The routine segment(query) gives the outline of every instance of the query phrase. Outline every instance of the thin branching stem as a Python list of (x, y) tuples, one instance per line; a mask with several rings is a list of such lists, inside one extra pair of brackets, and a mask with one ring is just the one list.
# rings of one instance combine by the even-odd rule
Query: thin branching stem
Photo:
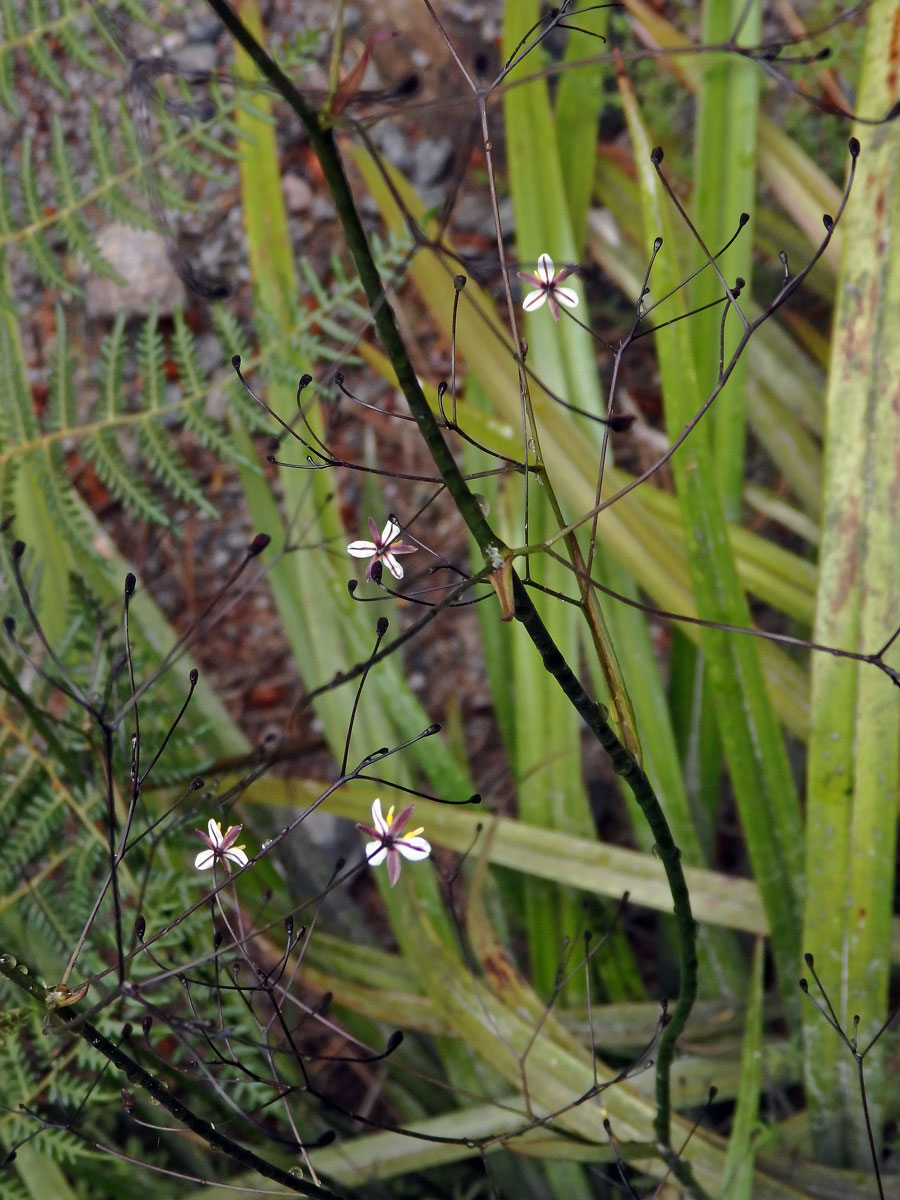
[(608, 722), (606, 709), (591, 699), (555, 644), (510, 561), (508, 548), (492, 529), (454, 459), (421, 388), (385, 293), (331, 130), (323, 127), (315, 111), (250, 33), (225, 0), (207, 0), (211, 8), (268, 81), (295, 111), (321, 166), (381, 340), (421, 434), (455, 504), (484, 557), (485, 565), (494, 569), (494, 581), (501, 598), (511, 596), (511, 615), (522, 624), (541, 656), (544, 665), (610, 757), (615, 769), (633, 790), (652, 831), (672, 895), (676, 923), (681, 980), (679, 997), (659, 1044), (656, 1068), (656, 1137), (670, 1165), (696, 1195), (701, 1194), (686, 1164), (671, 1152), (671, 1067), (677, 1038), (683, 1030), (695, 999), (697, 987), (696, 930), (678, 848), (650, 781)]
[[(305, 1181), (288, 1171), (283, 1170), (228, 1137), (207, 1120), (196, 1114), (173, 1095), (163, 1082), (140, 1066), (138, 1062), (77, 1013), (74, 1007), (54, 1009), (55, 1015), (73, 1034), (81, 1037), (127, 1077), (129, 1082), (144, 1088), (154, 1101), (214, 1149), (220, 1150), (239, 1163), (280, 1184), (292, 1192), (325, 1200), (341, 1200), (337, 1193)], [(34, 977), (25, 972), (7, 955), (0, 955), (0, 972), (12, 983), (52, 1009), (52, 998), (47, 989), (41, 986)]]

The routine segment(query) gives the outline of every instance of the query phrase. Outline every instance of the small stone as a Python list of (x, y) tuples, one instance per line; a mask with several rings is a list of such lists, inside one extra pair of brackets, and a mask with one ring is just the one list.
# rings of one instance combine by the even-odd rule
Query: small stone
[(282, 189), (286, 206), (290, 213), (299, 213), (308, 211), (313, 201), (313, 191), (309, 184), (294, 172), (286, 172), (282, 177)]
[(335, 215), (333, 205), (329, 197), (321, 193), (318, 193), (314, 196), (311, 217), (318, 222), (325, 222), (333, 220)]
[(409, 140), (404, 132), (393, 122), (385, 121), (377, 128), (375, 139), (381, 152), (390, 164), (400, 170), (406, 172), (410, 166), (411, 150)]
[(186, 45), (175, 54), (175, 59), (180, 69), (185, 72), (212, 73), (217, 67), (217, 55), (216, 46), (209, 42), (193, 42)]
[(146, 316), (155, 304), (160, 315), (170, 315), (185, 299), (184, 288), (168, 257), (166, 240), (157, 232), (134, 229), (122, 223), (114, 222), (104, 228), (98, 236), (97, 243), (103, 257), (125, 281), (124, 288), (112, 279), (92, 275), (86, 280), (85, 305), (87, 316), (93, 319), (112, 319), (123, 309), (129, 316)]
[(412, 181), (418, 187), (428, 186), (437, 182), (443, 175), (449, 166), (453, 153), (453, 143), (449, 137), (434, 138), (424, 137), (416, 144), (411, 152), (412, 166)]
[(224, 31), (224, 27), (215, 15), (205, 15), (201, 13), (194, 17), (188, 17), (185, 28), (186, 37), (189, 41), (214, 43), (218, 41)]

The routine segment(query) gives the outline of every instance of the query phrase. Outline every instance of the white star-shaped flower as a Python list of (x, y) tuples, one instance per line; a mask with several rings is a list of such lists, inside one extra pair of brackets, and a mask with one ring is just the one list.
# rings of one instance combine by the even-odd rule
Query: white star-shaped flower
[(555, 274), (553, 261), (548, 254), (541, 254), (538, 259), (537, 274), (518, 272), (519, 278), (534, 285), (536, 289), (526, 295), (523, 301), (523, 309), (527, 312), (537, 311), (546, 301), (555, 322), (559, 321), (560, 314), (559, 303), (571, 308), (577, 307), (579, 299), (575, 291), (559, 285), (574, 272), (575, 267), (566, 267)]
[(401, 856), (410, 861), (422, 861), (431, 854), (431, 844), (422, 837), (423, 826), (406, 833), (401, 831), (413, 812), (415, 806), (410, 804), (401, 811), (395, 819), (393, 805), (385, 818), (382, 814), (380, 798), (375, 798), (372, 807), (372, 825), (357, 822), (357, 827), (374, 839), (366, 844), (366, 858), (373, 867), (387, 860), (389, 881), (392, 887), (398, 882), (401, 869)]
[(208, 835), (199, 830), (196, 831), (209, 848), (198, 853), (195, 859), (195, 869), (206, 870), (212, 868), (217, 861), (221, 861), (229, 874), (231, 870), (230, 862), (241, 868), (246, 866), (249, 860), (243, 846), (233, 845), (242, 831), (242, 825), (232, 826), (223, 834), (219, 824), (214, 818), (208, 821)]
[(404, 574), (403, 568), (394, 556), (414, 553), (419, 547), (398, 540), (401, 531), (399, 525), (393, 517), (389, 518), (380, 535), (375, 522), (371, 516), (368, 521), (373, 541), (354, 541), (347, 546), (347, 552), (352, 556), (359, 558), (371, 558), (365, 573), (366, 580), (370, 581), (376, 563), (382, 562), (396, 579), (402, 579)]

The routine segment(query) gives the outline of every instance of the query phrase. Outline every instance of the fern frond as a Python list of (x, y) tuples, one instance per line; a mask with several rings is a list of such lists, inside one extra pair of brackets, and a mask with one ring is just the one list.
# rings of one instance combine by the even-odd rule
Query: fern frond
[(25, 248), (38, 272), (45, 282), (66, 292), (79, 294), (81, 290), (67, 278), (60, 268), (56, 257), (49, 247), (40, 226), (42, 222), (42, 203), (37, 193), (36, 174), (33, 163), (33, 138), (27, 134), (22, 141), (21, 188), (26, 217), (31, 226), (30, 235), (24, 242)]
[(7, 445), (32, 440), (39, 434), (39, 426), (33, 409), (24, 366), (15, 335), (16, 324), (12, 313), (1, 313), (0, 318), (0, 384), (2, 388), (0, 395), (0, 434)]
[(137, 343), (137, 359), (143, 382), (144, 409), (159, 414), (165, 406), (164, 349), (158, 325), (158, 315), (154, 309), (148, 316), (142, 326)]
[(0, 849), (0, 892), (12, 891), (20, 881), (20, 873), (29, 864), (36, 861), (52, 845), (56, 843), (65, 818), (65, 809), (44, 783), (32, 787), (25, 804), (20, 804), (6, 814), (9, 819), (4, 821)]
[(122, 382), (124, 365), (123, 360), (124, 334), (127, 315), (124, 311), (120, 311), (116, 318), (112, 327), (101, 343), (100, 354), (103, 369), (102, 402), (107, 417), (113, 417), (119, 412), (123, 394)]
[[(309, 360), (347, 359), (346, 349), (366, 326), (357, 287), (336, 261), (328, 287), (304, 264), (305, 296), (295, 300), (289, 332), (265, 337), (266, 360), (254, 363), (246, 352), (258, 339), (220, 308), (213, 314), (223, 353), (222, 366), (210, 364), (206, 345), (203, 365), (181, 314), (164, 340), (153, 316), (135, 334), (121, 313), (103, 343), (94, 394), (73, 386), (76, 368), (61, 309), (57, 311), (57, 337), (52, 351), (50, 400), (46, 413), (35, 411), (18, 345), (10, 356), (0, 335), (0, 379), (6, 384), (0, 404), (0, 518), (14, 512), (35, 554), (53, 538), (56, 558), (44, 571), (63, 599), (78, 554), (96, 554), (77, 494), (72, 492), (65, 456), (75, 451), (90, 464), (118, 504), (142, 520), (169, 526), (167, 497), (174, 497), (212, 516), (216, 510), (174, 443), (171, 430), (181, 427), (220, 458), (247, 466), (228, 433), (228, 418), (236, 414), (251, 431), (271, 435), (270, 420), (229, 376), (227, 360), (241, 350), (247, 366), (292, 386)], [(252, 104), (252, 97), (211, 83), (198, 107), (195, 87), (175, 78), (176, 102), (168, 106), (162, 91), (151, 99), (149, 116), (132, 114), (125, 94), (110, 114), (93, 103), (77, 157), (64, 114), (50, 112), (48, 145), (38, 144), (36, 134), (22, 139), (20, 159), (0, 162), (0, 247), (18, 245), (46, 283), (72, 294), (76, 289), (64, 255), (77, 255), (97, 274), (116, 276), (103, 258), (96, 235), (97, 209), (142, 228), (155, 225), (135, 199), (136, 189), (149, 184), (153, 201), (167, 210), (209, 209), (209, 195), (200, 200), (190, 181), (233, 182), (235, 104)], [(59, 16), (49, 14), (55, 0), (28, 0), (27, 12), (17, 0), (0, 0), (5, 26), (0, 46), (0, 85), (39, 60), (42, 77), (69, 57), (109, 75), (107, 47), (95, 36), (97, 28), (127, 67), (126, 57), (103, 10), (84, 0), (59, 0)], [(6, 271), (0, 273), (0, 312), (6, 313), (8, 336), (21, 342), (10, 298), (14, 291)], [(213, 416), (222, 389), (227, 389), (229, 413)], [(140, 0), (121, 6), (147, 24)], [(142, 470), (135, 470), (135, 453), (140, 453)]]
[[(0, 458), (0, 514), (11, 514), (14, 510), (14, 501), (20, 464), (17, 460)], [(0, 537), (0, 599), (5, 614), (14, 616), (18, 605), (13, 603), (11, 599), (13, 574), (8, 538)]]
[(46, 777), (36, 756), (29, 753), (25, 747), (9, 738), (4, 740), (4, 768), (0, 783), (0, 829), (5, 833), (12, 825), (18, 812), (27, 808), (31, 798), (44, 787), (46, 791)]
[[(129, 197), (123, 185), (131, 178), (135, 178), (143, 172), (143, 164), (134, 165), (130, 171), (120, 171), (116, 166), (112, 156), (108, 129), (102, 124), (98, 107), (94, 102), (90, 111), (88, 132), (97, 184), (93, 192), (83, 197), (83, 201), (94, 200), (111, 216), (137, 228), (154, 229), (155, 225), (146, 208)], [(120, 121), (129, 121), (124, 101), (120, 105)]]
[[(61, 1166), (68, 1166), (87, 1160), (96, 1160), (97, 1152), (90, 1144), (67, 1130), (56, 1129), (46, 1138), (43, 1150), (46, 1156)], [(78, 1090), (69, 1096), (67, 1107), (71, 1107), (74, 1113), (83, 1097), (84, 1087), (83, 1082)], [(93, 1105), (101, 1104), (101, 1096), (92, 1091), (91, 1100)], [(56, 1072), (53, 1079), (59, 1079), (60, 1073)]]
[(235, 98), (235, 107), (245, 112), (255, 120), (274, 126), (277, 124), (277, 118), (269, 111), (264, 111), (254, 103), (252, 92), (240, 92)]
[[(199, 119), (194, 116), (185, 128), (185, 116), (198, 109), (186, 80), (178, 79), (178, 84), (182, 100), (182, 108), (163, 107), (160, 112), (158, 126), (163, 142), (180, 143), (186, 127), (190, 137), (184, 147), (189, 147), (191, 142), (195, 142), (209, 152), (213, 157), (235, 162), (240, 161), (241, 152), (215, 132), (215, 127), (220, 119), (225, 119), (233, 106), (233, 100), (227, 97), (216, 83), (208, 88), (206, 101), (200, 106), (203, 115)], [(207, 178), (227, 186), (232, 182), (230, 175), (217, 171), (209, 163), (204, 166), (198, 156), (198, 162), (202, 168), (201, 173)], [(233, 137), (237, 127), (232, 127)], [(235, 140), (241, 139), (239, 132)]]
[[(213, 312), (213, 323), (224, 353), (230, 361), (232, 356), (239, 355), (245, 371), (251, 371), (260, 364), (252, 353), (246, 330), (234, 315), (219, 304)], [(271, 435), (271, 419), (243, 389), (236, 377), (232, 375), (231, 379), (224, 384), (228, 412), (232, 419), (238, 419), (249, 431)]]
[(0, 7), (3, 15), (4, 31), (4, 39), (0, 46), (0, 104), (16, 118), (21, 118), (22, 113), (15, 94), (14, 66), (11, 42), (15, 27), (11, 20), (9, 13), (13, 13), (12, 19), (14, 23), (14, 15), (12, 8), (12, 0), (2, 0)]
[[(209, 130), (215, 119), (215, 114), (203, 122), (193, 123), (185, 131), (182, 120), (173, 116), (163, 102), (156, 110), (156, 133), (160, 147), (166, 147), (163, 159), (157, 153), (154, 158), (159, 159), (167, 170), (158, 172), (155, 184), (162, 202), (166, 207), (177, 211), (204, 212), (208, 211), (208, 201), (191, 200), (183, 181), (187, 179), (204, 178), (220, 186), (228, 186), (232, 181), (232, 176), (213, 164), (205, 153), (201, 153), (194, 144), (198, 139), (198, 132)], [(169, 179), (169, 172), (176, 174), (176, 179)], [(150, 147), (143, 147), (145, 157)]]
[[(14, 53), (23, 51), (32, 61), (43, 52), (33, 50), (34, 44), (54, 38), (61, 41), (69, 56), (91, 69), (108, 73), (98, 58), (91, 54), (84, 35), (87, 27), (94, 15), (94, 5), (76, 0), (62, 0), (59, 16), (45, 16), (40, 5), (29, 0), (27, 15), (27, 28), (20, 22), (22, 18), (16, 13), (15, 0), (3, 0), (0, 10), (3, 17), (3, 33), (0, 42), (0, 56), (9, 58), (11, 66)], [(147, 24), (147, 17), (145, 13), (141, 22)], [(50, 53), (46, 47), (43, 53)]]
[[(186, 193), (182, 182), (169, 180), (163, 174), (156, 179), (156, 188), (160, 202), (166, 210), (174, 212), (195, 213), (209, 213), (209, 200), (191, 200)], [(191, 158), (181, 160), (190, 162)]]
[(51, 362), (50, 385), (47, 408), (47, 423), (50, 427), (65, 430), (74, 425), (76, 418), (74, 407), (74, 391), (71, 380), (76, 366), (69, 352), (65, 311), (62, 305), (58, 303), (55, 308), (56, 327), (55, 340)]
[(3, 248), (12, 238), (13, 217), (7, 179), (2, 163), (0, 163), (0, 253), (3, 253)]
[[(189, 469), (178, 453), (161, 419), (143, 421), (138, 431), (143, 460), (172, 495), (188, 500), (210, 516), (217, 516), (217, 511), (191, 477)], [(143, 409), (147, 415), (163, 416), (165, 408), (165, 377), (163, 365), (164, 350), (155, 311), (146, 319), (138, 343), (138, 359), (143, 378)]]
[[(25, 895), (18, 915), (23, 935), (22, 944), (26, 946), (40, 946), (44, 957), (63, 958), (69, 954), (81, 931), (83, 920), (79, 920), (79, 911), (70, 905), (67, 897), (65, 903), (60, 903), (58, 897), (60, 889), (53, 882), (46, 890), (42, 886), (31, 887)], [(74, 852), (71, 857), (78, 858)]]
[(102, 877), (102, 873), (108, 866), (108, 858), (104, 849), (98, 842), (83, 846), (73, 862), (73, 867), (67, 878), (67, 895), (72, 911), (77, 914), (90, 911), (96, 892), (97, 879)]
[(14, 0), (2, 0), (0, 6), (3, 22), (3, 38), (0, 46), (0, 98), (6, 108), (18, 118), (22, 117), (22, 110), (15, 95), (14, 76), (14, 52), (24, 42), (19, 23), (19, 16), (15, 10)]
[[(67, 599), (67, 583), (73, 549), (79, 548), (81, 555), (95, 557), (96, 553), (75, 495), (67, 478), (60, 440), (44, 439), (33, 407), (19, 331), (12, 313), (0, 309), (0, 430), (4, 435), (0, 457), (0, 524), (13, 515), (16, 519), (15, 533), (29, 543), (40, 545), (49, 576), (41, 588), (52, 590), (56, 603), (64, 605)], [(0, 555), (5, 571), (9, 569), (7, 539), (0, 539)]]
[(152, 494), (135, 473), (133, 464), (126, 461), (114, 431), (107, 426), (96, 430), (82, 444), (82, 452), (93, 467), (99, 479), (119, 503), (130, 512), (152, 523), (169, 528), (171, 523), (164, 509), (157, 503)]
[(151, 522), (164, 526), (171, 525), (168, 516), (135, 472), (134, 463), (128, 461), (116, 433), (116, 420), (123, 413), (125, 393), (123, 382), (126, 314), (121, 312), (101, 346), (101, 356), (104, 365), (103, 380), (104, 405), (107, 422), (92, 429), (83, 444), (83, 452), (94, 468), (103, 483), (123, 506)]
[(145, 422), (139, 434), (143, 460), (172, 495), (189, 502), (211, 517), (217, 517), (218, 511), (191, 477), (188, 468), (176, 451), (170, 438), (157, 422)]
[(6, 1171), (0, 1178), (0, 1200), (33, 1200), (33, 1198), (19, 1177)]
[(197, 357), (195, 341), (180, 309), (175, 312), (172, 345), (185, 403), (183, 413), (184, 423), (201, 444), (215, 451), (221, 459), (245, 468), (260, 469), (258, 464), (249, 462), (234, 446), (226, 430), (206, 412), (206, 403), (213, 386), (204, 379)]
[[(23, 378), (11, 372), (16, 356), (4, 353), (0, 371), (0, 382), (6, 383), (0, 409), (0, 428), (6, 435), (6, 447), (0, 451), (0, 513), (15, 510), (14, 486), (16, 469), (24, 461), (34, 466), (43, 458), (45, 471), (52, 471), (63, 486), (65, 474), (62, 452), (63, 438), (76, 444), (115, 498), (136, 515), (164, 526), (171, 525), (163, 507), (134, 468), (135, 436), (147, 463), (167, 493), (188, 501), (211, 514), (216, 512), (171, 443), (170, 426), (182, 423), (228, 460), (243, 461), (234, 451), (223, 428), (203, 411), (210, 387), (202, 378), (182, 314), (176, 316), (175, 361), (191, 382), (174, 400), (168, 396), (164, 367), (166, 352), (155, 318), (148, 318), (138, 338), (137, 360), (143, 380), (143, 402), (139, 413), (126, 408), (125, 366), (133, 351), (126, 325), (126, 314), (121, 312), (100, 347), (99, 411), (88, 423), (77, 425), (72, 382), (73, 363), (67, 347), (65, 321), (60, 308), (51, 372), (51, 388), (45, 430), (38, 425)], [(3, 331), (0, 325), (0, 351)]]
[[(17, 518), (13, 533), (33, 545), (41, 545), (45, 576), (40, 588), (65, 603), (71, 547), (82, 545), (84, 555), (95, 554), (67, 479), (60, 443), (44, 444), (31, 396), (22, 345), (13, 312), (0, 311), (0, 431), (2, 435), (0, 454), (0, 525), (13, 516)], [(8, 557), (8, 539), (3, 537), (0, 541), (0, 558), (6, 578), (12, 578), (12, 569)]]
[[(73, 0), (62, 0), (62, 13), (59, 20), (54, 23), (54, 31), (69, 58), (85, 69), (111, 80), (116, 77), (115, 71), (108, 67), (92, 49), (89, 41), (85, 34), (89, 24), (98, 24), (93, 6), (86, 6)], [(93, 21), (84, 20), (85, 17), (93, 18)]]
[(61, 122), (57, 113), (51, 117), (52, 143), (52, 160), (54, 172), (65, 214), (62, 219), (63, 234), (70, 250), (75, 253), (98, 274), (122, 283), (120, 276), (103, 257), (89, 229), (82, 210), (75, 181), (76, 173), (69, 156)]
[[(38, 74), (52, 86), (57, 93), (65, 99), (70, 99), (71, 93), (48, 47), (46, 38), (42, 36), (34, 36), (26, 43), (26, 54)], [(45, 29), (49, 23), (42, 0), (28, 0), (28, 9), (29, 23), (33, 32)]]
[[(68, 249), (77, 251), (98, 273), (111, 275), (111, 268), (105, 263), (90, 233), (85, 211), (96, 203), (109, 214), (139, 228), (156, 228), (152, 217), (125, 191), (129, 182), (141, 187), (147, 172), (153, 172), (153, 187), (165, 209), (205, 212), (209, 203), (188, 198), (182, 176), (201, 176), (221, 184), (231, 181), (214, 162), (235, 158), (235, 151), (211, 129), (227, 113), (229, 101), (223, 96), (208, 120), (184, 130), (163, 108), (156, 126), (159, 135), (155, 149), (144, 145), (124, 97), (118, 106), (117, 121), (112, 131), (102, 123), (97, 106), (92, 104), (88, 125), (89, 168), (76, 171), (72, 166), (59, 116), (51, 113), (54, 190), (40, 196), (34, 166), (34, 136), (23, 134), (21, 163), (17, 179), (12, 170), (12, 160), (0, 163), (0, 247), (17, 242), (25, 248), (43, 280), (71, 292), (78, 290), (60, 269), (50, 236), (58, 228)], [(0, 88), (4, 81), (3, 67), (8, 65), (0, 52)], [(171, 168), (179, 172), (176, 181), (166, 177)], [(201, 141), (201, 149), (191, 145)]]
[[(194, 131), (194, 136), (199, 145), (213, 155), (234, 162), (239, 162), (242, 156), (242, 150), (231, 144), (202, 126), (197, 126)], [(208, 175), (207, 177), (226, 184), (230, 182), (229, 178), (221, 172), (214, 175)], [(227, 131), (235, 135), (240, 133), (239, 128), (236, 124), (229, 122)]]
[[(59, 71), (53, 59), (52, 38), (61, 43), (68, 56), (86, 68), (112, 79), (115, 75), (92, 50), (87, 34), (89, 29), (97, 30), (105, 42), (119, 50), (98, 6), (89, 0), (61, 0), (59, 14), (51, 17), (37, 0), (28, 0), (27, 9), (17, 0), (0, 0), (0, 15), (2, 19), (2, 35), (0, 39), (0, 60), (12, 84), (16, 54), (26, 57), (31, 64), (38, 65), (41, 72), (62, 96), (68, 96), (67, 85), (59, 78)], [(134, 21), (161, 34), (164, 29), (150, 17), (146, 5), (139, 0), (120, 1), (120, 7), (127, 10)], [(21, 115), (14, 101), (8, 108), (17, 115)], [(50, 56), (50, 66), (44, 66), (46, 56)], [(2, 94), (4, 102), (10, 98)], [(58, 83), (52, 83), (55, 75)]]
[(161, 34), (164, 32), (164, 27), (151, 19), (147, 11), (146, 4), (141, 0), (119, 0), (120, 7), (126, 12), (129, 17)]
[[(248, 364), (252, 357), (251, 343), (247, 331), (235, 314), (218, 304), (213, 311), (213, 324), (221, 345), (227, 349), (229, 361), (233, 355), (239, 355), (244, 363)], [(232, 382), (237, 383), (236, 377), (232, 376)]]

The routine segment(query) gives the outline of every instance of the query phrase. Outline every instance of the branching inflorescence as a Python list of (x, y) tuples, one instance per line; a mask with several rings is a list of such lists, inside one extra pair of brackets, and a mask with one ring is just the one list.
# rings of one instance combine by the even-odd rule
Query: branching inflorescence
[[(68, 811), (100, 847), (105, 864), (57, 985), (46, 989), (3, 954), (0, 973), (40, 1005), (48, 1027), (79, 1039), (125, 1076), (124, 1113), (135, 1120), (135, 1086), (209, 1146), (301, 1195), (335, 1196), (309, 1155), (350, 1130), (397, 1131), (415, 1141), (480, 1153), (539, 1132), (602, 1143), (631, 1195), (625, 1147), (698, 1198), (721, 1176), (718, 1151), (672, 1113), (674, 1054), (698, 995), (698, 931), (672, 804), (641, 752), (638, 722), (598, 595), (689, 629), (762, 639), (874, 667), (898, 686), (898, 670), (886, 661), (897, 632), (870, 653), (679, 611), (607, 582), (600, 520), (692, 449), (765, 324), (794, 296), (829, 249), (848, 203), (861, 146), (851, 138), (849, 178), (814, 254), (795, 274), (783, 254), (781, 284), (757, 316), (750, 307), (747, 281), (720, 266), (750, 223), (746, 212), (710, 247), (663, 171), (661, 148), (645, 157), (700, 262), (660, 296), (652, 286), (664, 239), (656, 237), (626, 335), (615, 345), (580, 321), (586, 276), (565, 242), (542, 241), (511, 271), (496, 172), (492, 101), (518, 85), (533, 53), (558, 30), (595, 39), (569, 0), (521, 37), (492, 81), (464, 64), (431, 4), (425, 5), (468, 90), (480, 125), (507, 331), (444, 236), (449, 208), (428, 232), (392, 173), (379, 163), (382, 183), (413, 240), (404, 268), (425, 248), (440, 265), (439, 282), (452, 296), (449, 378), (429, 400), (392, 307), (393, 288), (379, 269), (339, 150), (337, 130), (352, 127), (370, 147), (368, 122), (354, 120), (363, 72), (382, 35), (370, 36), (356, 65), (341, 81), (337, 46), (329, 94), (317, 109), (225, 0), (209, 0), (210, 6), (277, 95), (292, 108), (327, 183), (387, 361), (409, 411), (386, 413), (356, 397), (340, 371), (331, 376), (337, 402), (414, 424), (434, 467), (407, 471), (343, 451), (328, 418), (320, 421), (312, 374), (299, 377), (295, 416), (287, 420), (272, 393), (251, 390), (236, 352), (231, 365), (257, 410), (280, 427), (273, 450), (293, 443), (303, 462), (268, 453), (267, 462), (301, 479), (323, 511), (335, 497), (318, 489), (328, 475), (392, 482), (384, 523), (368, 517), (369, 540), (334, 531), (310, 540), (339, 574), (348, 556), (366, 561), (364, 585), (350, 579), (349, 594), (357, 603), (400, 601), (396, 633), (379, 619), (374, 641), (317, 630), (342, 656), (329, 676), (307, 679), (288, 726), (353, 681), (357, 686), (338, 739), (328, 728), (333, 773), (258, 850), (238, 839), (253, 822), (251, 803), (277, 784), (273, 766), (296, 757), (286, 732), (185, 786), (155, 814), (148, 799), (196, 693), (196, 669), (174, 720), (150, 722), (154, 689), (226, 607), (271, 539), (260, 534), (182, 639), (155, 665), (137, 661), (133, 639), (135, 575), (125, 579), (122, 652), (87, 685), (47, 635), (21, 569), (25, 546), (14, 540), (9, 558), (29, 635), (5, 623), (14, 659), (42, 692), (37, 702), (0, 657), (0, 683), (49, 752), (48, 795), (65, 775)], [(601, 940), (567, 934), (542, 1008), (493, 936), (482, 895), (493, 836), (486, 817), (463, 856), (470, 888), (463, 902), (452, 891), (460, 873), (424, 836), (410, 796), (447, 805), (480, 801), (441, 760), (445, 787), (423, 793), (397, 757), (437, 742), (438, 724), (414, 724), (408, 691), (397, 700), (403, 736), (372, 741), (363, 697), (379, 671), (396, 669), (401, 653), (450, 610), (496, 596), (501, 620), (526, 634), (537, 669), (545, 673), (636, 800), (668, 890), (678, 970), (677, 991), (620, 1069), (605, 1069), (597, 1054), (590, 998), (599, 948), (618, 935), (624, 901)], [(407, 1005), (424, 1032), (463, 1031), (494, 1071), (517, 1084), (515, 1097), (498, 1103), (500, 1126), (446, 1136), (393, 1112), (369, 1068), (393, 1057), (405, 1039), (395, 1030), (382, 1047), (331, 1010), (333, 996), (308, 1000), (305, 986), (327, 977), (329, 934), (321, 928), (338, 888), (380, 885), (403, 955), (425, 957), (414, 984), (391, 956), (361, 946), (354, 995), (367, 1019), (385, 1019), (368, 1001), (366, 968)], [(680, 328), (703, 313), (718, 317), (715, 378), (698, 407), (660, 453), (625, 480), (608, 461), (611, 435), (631, 429), (636, 414), (621, 411), (625, 357), (642, 338)], [(503, 440), (462, 403), (463, 324), (474, 314), (514, 372), (519, 429)], [(151, 114), (158, 82), (179, 76), (174, 60), (133, 57), (128, 75), (151, 208), (183, 279), (208, 299), (225, 299), (225, 283), (201, 277), (176, 246), (155, 169)], [(324, 804), (348, 796), (372, 821), (353, 820), (367, 842), (329, 861), (323, 884), (297, 884), (288, 866), (298, 832)], [(576, 329), (611, 359), (606, 407), (582, 403), (545, 353)], [(572, 418), (596, 472), (595, 494), (569, 514), (570, 497), (547, 406)], [(448, 497), (482, 560), (469, 568), (444, 552), (427, 519)], [(558, 1000), (583, 976), (590, 1032), (583, 1063), (556, 1027)], [(60, 1121), (33, 1106), (25, 1112), (38, 1131), (63, 1130), (88, 1143), (82, 1107), (104, 1075), (101, 1069)], [(810, 997), (855, 1057), (878, 1184), (884, 1194), (857, 1037), (848, 1038), (823, 988), (824, 1006)], [(739, 28), (719, 51), (778, 70), (788, 62), (779, 45), (744, 46)], [(666, 307), (702, 275), (715, 277), (717, 296), (671, 315)], [(656, 1072), (652, 1119), (627, 1090), (628, 1080), (649, 1067)], [(87, 727), (91, 756), (73, 750), (74, 713)], [(508, 510), (515, 485), (524, 543), (515, 546)], [(579, 614), (578, 635), (560, 631), (555, 609)], [(78, 783), (83, 760), (101, 764), (96, 778)], [(212, 72), (192, 73), (192, 89), (220, 82)], [(360, 1097), (346, 1094), (342, 1069), (360, 1080)], [(623, 1095), (613, 1121), (599, 1099)], [(443, 1087), (419, 1061), (416, 1082)], [(193, 1079), (181, 1097), (163, 1079)], [(475, 488), (490, 479), (496, 511)], [(278, 562), (298, 549), (287, 532)], [(52, 712), (51, 700), (70, 706), (65, 722)], [(351, 746), (364, 737), (370, 749), (351, 759)], [(542, 718), (512, 734), (525, 742)], [(529, 319), (530, 346), (522, 333), (520, 307)], [(776, 972), (785, 971), (775, 928)], [(533, 288), (518, 299), (514, 276)], [(374, 96), (393, 104), (400, 88)], [(241, 823), (226, 824), (240, 801)], [(584, 658), (597, 667), (588, 685)], [(304, 1164), (287, 1170), (279, 1155)]]

